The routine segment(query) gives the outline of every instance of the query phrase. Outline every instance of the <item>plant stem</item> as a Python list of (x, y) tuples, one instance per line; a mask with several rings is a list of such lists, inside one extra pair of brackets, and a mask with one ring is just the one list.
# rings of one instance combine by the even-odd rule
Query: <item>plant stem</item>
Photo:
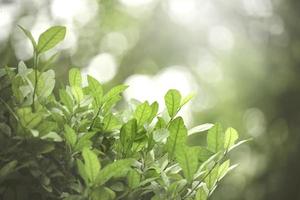
[(34, 57), (33, 66), (35, 78), (34, 87), (33, 96), (32, 109), (34, 113), (35, 111), (35, 96), (38, 84), (38, 73), (37, 75), (38, 71), (37, 73), (38, 63), (38, 56), (37, 52), (34, 52)]

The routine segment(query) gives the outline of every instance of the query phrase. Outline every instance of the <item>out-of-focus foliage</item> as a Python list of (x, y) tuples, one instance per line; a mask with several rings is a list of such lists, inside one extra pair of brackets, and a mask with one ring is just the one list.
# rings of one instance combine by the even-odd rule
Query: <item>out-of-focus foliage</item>
[[(193, 91), (197, 94), (191, 104), (179, 112), (186, 117), (189, 128), (197, 122), (217, 121), (234, 126), (242, 133), (242, 137), (246, 138), (250, 136), (254, 138), (250, 145), (246, 145), (232, 156), (240, 163), (238, 172), (225, 179), (226, 184), (217, 190), (211, 199), (237, 200), (296, 199), (300, 196), (298, 188), (300, 175), (298, 171), (300, 164), (297, 158), (299, 153), (300, 108), (299, 57), (300, 47), (299, 10), (300, 6), (298, 0), (235, 0), (231, 1), (211, 0), (61, 0), (46, 1), (27, 0), (2, 0), (0, 4), (0, 65), (16, 66), (19, 59), (26, 60), (31, 58), (30, 42), (24, 42), (22, 32), (16, 30), (17, 24), (30, 28), (35, 39), (47, 27), (52, 24), (61, 24), (70, 27), (66, 40), (59, 48), (64, 52), (55, 56), (51, 51), (45, 55), (57, 60), (57, 66), (66, 66), (55, 69), (59, 82), (65, 83), (68, 69), (72, 66), (82, 67), (83, 73), (92, 75), (109, 87), (122, 82), (131, 85), (124, 94), (127, 99), (134, 98), (142, 101), (146, 100), (163, 102), (163, 97), (168, 88), (175, 88), (185, 95)], [(193, 138), (190, 142), (194, 142), (198, 138)]]

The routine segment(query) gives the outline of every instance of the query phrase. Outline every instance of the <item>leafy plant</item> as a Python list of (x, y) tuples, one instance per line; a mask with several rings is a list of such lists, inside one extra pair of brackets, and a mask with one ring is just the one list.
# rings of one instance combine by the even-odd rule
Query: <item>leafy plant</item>
[[(87, 77), (88, 85), (83, 87), (80, 69), (74, 68), (69, 71), (69, 85), (58, 90), (58, 95), (54, 95), (55, 73), (52, 69), (47, 69), (52, 58), (43, 61), (41, 55), (55, 46), (65, 38), (66, 29), (61, 26), (54, 26), (45, 31), (36, 42), (30, 32), (20, 27), (31, 42), (34, 50), (32, 66), (28, 67), (22, 60), (16, 68), (5, 67), (0, 69), (1, 92), (0, 127), (0, 191), (1, 199), (46, 199), (85, 200), (135, 199), (187, 199), (205, 200), (209, 198), (223, 177), (237, 165), (231, 165), (226, 155), (236, 147), (246, 141), (237, 142), (238, 134), (235, 129), (229, 128), (224, 132), (220, 124), (204, 124), (188, 130), (182, 117), (178, 116), (179, 109), (190, 100), (192, 96), (182, 98), (180, 93), (173, 89), (169, 90), (165, 96), (165, 110), (159, 114), (159, 106), (157, 102), (137, 102), (127, 106), (124, 110), (116, 109), (115, 105), (122, 99), (121, 94), (128, 86), (119, 85), (105, 92), (101, 84), (91, 76)], [(207, 131), (207, 146), (188, 146), (187, 139), (190, 135), (202, 134)]]

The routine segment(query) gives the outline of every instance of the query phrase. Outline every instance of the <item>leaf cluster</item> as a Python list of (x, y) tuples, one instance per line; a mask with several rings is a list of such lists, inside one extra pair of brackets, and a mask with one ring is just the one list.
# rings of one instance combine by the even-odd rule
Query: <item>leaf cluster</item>
[[(132, 102), (124, 109), (116, 109), (116, 104), (122, 100), (122, 93), (128, 86), (118, 85), (105, 92), (101, 84), (91, 76), (87, 77), (88, 85), (83, 87), (82, 76), (79, 69), (73, 67), (69, 72), (69, 84), (59, 89), (58, 95), (54, 95), (55, 79), (55, 72), (47, 67), (41, 65), (41, 55), (54, 47), (63, 40), (66, 32), (65, 28), (61, 26), (54, 26), (43, 32), (36, 43), (29, 31), (21, 27), (26, 36), (30, 39), (34, 48), (33, 66), (27, 66), (22, 60), (16, 68), (5, 67), (0, 69), (0, 82), (1, 101), (0, 109), (0, 199), (45, 199), (84, 200), (143, 199), (155, 200), (162, 199), (175, 200), (188, 199), (204, 200), (208, 199), (222, 178), (237, 165), (231, 165), (227, 157), (227, 153), (245, 141), (237, 143), (238, 134), (235, 129), (229, 128), (224, 131), (220, 124), (205, 124), (189, 129), (185, 125), (184, 120), (178, 113), (182, 107), (191, 99), (191, 95), (183, 98), (177, 90), (171, 89), (165, 95), (165, 106), (160, 110), (158, 102)], [(206, 146), (189, 146), (186, 139), (193, 134), (206, 134)], [(50, 64), (52, 58), (42, 61)]]

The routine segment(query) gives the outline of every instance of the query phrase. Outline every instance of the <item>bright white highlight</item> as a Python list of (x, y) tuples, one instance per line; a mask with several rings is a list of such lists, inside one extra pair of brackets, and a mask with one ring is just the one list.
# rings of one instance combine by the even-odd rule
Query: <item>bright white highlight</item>
[(107, 53), (101, 53), (103, 54), (99, 54), (92, 59), (88, 66), (88, 67), (83, 70), (83, 74), (88, 74), (92, 76), (102, 83), (108, 82), (109, 81), (116, 75), (117, 69), (117, 65), (115, 59), (111, 54)]
[(98, 9), (98, 5), (96, 1), (94, 0), (54, 0), (51, 6), (51, 10), (53, 17), (59, 20), (62, 20), (67, 23), (71, 23), (75, 22), (80, 25), (84, 25), (85, 24), (93, 17), (94, 17)]
[(119, 0), (123, 5), (131, 7), (145, 6), (151, 3), (153, 0)]

